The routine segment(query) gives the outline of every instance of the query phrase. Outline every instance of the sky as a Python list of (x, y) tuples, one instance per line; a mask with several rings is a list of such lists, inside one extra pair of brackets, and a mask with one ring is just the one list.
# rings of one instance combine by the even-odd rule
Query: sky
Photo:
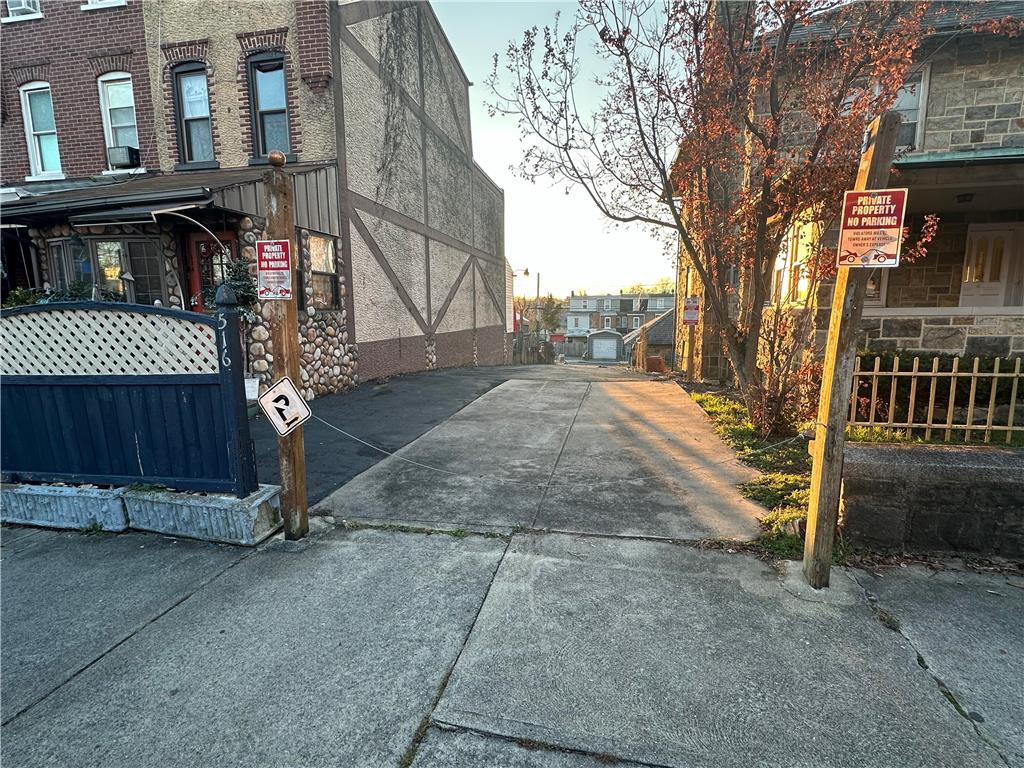
[[(585, 290), (588, 294), (615, 293), (633, 283), (647, 284), (673, 274), (673, 266), (660, 241), (642, 228), (615, 225), (600, 214), (583, 190), (554, 186), (546, 179), (532, 183), (512, 174), (523, 156), (523, 146), (514, 117), (488, 116), (486, 104), (493, 99), (485, 82), (491, 72), (494, 53), (500, 53), (499, 68), (502, 72), (504, 52), (511, 39), (520, 39), (525, 28), (552, 24), (558, 10), (566, 20), (574, 14), (577, 4), (560, 2), (486, 2), (482, 0), (435, 0), (431, 3), (472, 85), (469, 89), (473, 154), (478, 164), (505, 192), (505, 253), (513, 270), (529, 269), (529, 277), (516, 276), (515, 295), (533, 295), (537, 291), (536, 275), (539, 271), (541, 295), (567, 296), (572, 291)], [(588, 54), (583, 67), (596, 70), (601, 62)], [(594, 86), (590, 94), (596, 102), (600, 94)]]

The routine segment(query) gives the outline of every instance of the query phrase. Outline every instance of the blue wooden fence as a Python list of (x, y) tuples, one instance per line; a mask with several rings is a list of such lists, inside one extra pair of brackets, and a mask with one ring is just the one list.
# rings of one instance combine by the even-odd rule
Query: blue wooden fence
[(4, 349), (0, 387), (0, 474), (6, 482), (56, 481), (116, 485), (146, 483), (175, 489), (233, 493), (243, 498), (257, 488), (254, 452), (248, 429), (243, 378), (243, 362), (238, 313), (229, 290), (218, 295), (218, 312), (214, 317), (168, 308), (98, 302), (35, 305), (3, 311), (0, 321)]

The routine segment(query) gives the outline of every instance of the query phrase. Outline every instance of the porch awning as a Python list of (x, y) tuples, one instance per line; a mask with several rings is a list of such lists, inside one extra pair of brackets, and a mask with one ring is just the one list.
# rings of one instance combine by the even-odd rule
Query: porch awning
[[(152, 214), (159, 211), (210, 208), (246, 215), (263, 216), (262, 178), (269, 168), (265, 164), (241, 168), (164, 174), (150, 173), (125, 178), (111, 177), (96, 178), (85, 186), (31, 194), (32, 187), (27, 185), (22, 191), (30, 194), (3, 204), (4, 223), (32, 225), (55, 221), (68, 221), (73, 224), (153, 222)], [(301, 192), (303, 205), (308, 208), (309, 188), (327, 190), (333, 191), (332, 200), (316, 198), (316, 207), (336, 203), (336, 184), (318, 183), (320, 175), (334, 180), (329, 163), (298, 163), (287, 167), (296, 180), (297, 193)]]
[(155, 222), (158, 215), (164, 213), (191, 210), (212, 205), (213, 201), (209, 198), (203, 201), (186, 204), (140, 206), (94, 212), (69, 216), (69, 222), (73, 225), (139, 224)]

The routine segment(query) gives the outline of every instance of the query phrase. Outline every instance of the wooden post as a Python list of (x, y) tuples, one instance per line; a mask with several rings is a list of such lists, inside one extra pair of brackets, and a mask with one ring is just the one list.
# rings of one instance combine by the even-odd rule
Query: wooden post
[[(836, 278), (825, 355), (814, 443), (812, 447), (813, 466), (802, 571), (811, 587), (820, 588), (828, 586), (840, 496), (846, 425), (857, 336), (870, 268), (839, 267)], [(888, 111), (874, 121), (869, 130), (867, 146), (862, 154), (854, 190), (882, 189), (887, 185), (901, 119), (899, 113)]]
[[(297, 310), (294, 292), (304, 289), (298, 268), (299, 256), (294, 235), (295, 230), (292, 175), (282, 169), (286, 159), (280, 151), (272, 151), (269, 156), (270, 168), (263, 177), (266, 198), (267, 224), (265, 237), (270, 240), (287, 240), (290, 244), (293, 278), (293, 297), (286, 300), (272, 300), (268, 302), (271, 312), (269, 320), (273, 350), (273, 370), (275, 377), (289, 376), (297, 387), (301, 388)], [(309, 531), (303, 427), (299, 426), (285, 437), (279, 437), (278, 448), (285, 538), (289, 540), (302, 539)]]

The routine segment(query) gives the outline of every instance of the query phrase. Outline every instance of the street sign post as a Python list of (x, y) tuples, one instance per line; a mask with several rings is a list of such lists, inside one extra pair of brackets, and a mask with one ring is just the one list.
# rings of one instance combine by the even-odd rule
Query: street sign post
[(853, 190), (845, 192), (837, 257), (837, 267), (882, 268), (898, 267), (902, 241), (903, 226), (908, 189)]
[(292, 281), (291, 248), (289, 240), (263, 240), (256, 243), (257, 266), (257, 289), (260, 300), (289, 300), (293, 298)]
[(289, 425), (277, 440), (280, 467), (281, 505), (285, 538), (291, 540), (302, 539), (308, 532), (308, 510), (303, 431), (301, 423), (292, 421), (303, 398), (296, 390), (293, 383), (300, 380), (300, 353), (299, 330), (296, 302), (292, 285), (292, 255), (295, 251), (294, 185), (291, 174), (284, 170), (285, 155), (274, 149), (268, 156), (270, 167), (263, 177), (267, 223), (265, 231), (269, 240), (257, 243), (258, 290), (261, 301), (269, 299), (263, 309), (270, 325), (273, 348), (273, 375), (278, 378), (275, 388), (286, 381), (291, 392), (281, 392), (287, 399), (287, 405), (271, 400), (270, 422), (277, 428), (279, 422)]
[(273, 427), (280, 437), (285, 437), (311, 417), (311, 410), (289, 377), (285, 376), (277, 381), (258, 398), (258, 403)]
[[(857, 334), (870, 271), (866, 269), (851, 269), (852, 264), (841, 264), (837, 270), (826, 346), (814, 439), (811, 448), (812, 460), (811, 487), (804, 545), (803, 573), (809, 585), (816, 588), (828, 587), (841, 489), (846, 421), (849, 405)], [(861, 157), (854, 188), (864, 196), (868, 190), (887, 184), (902, 117), (896, 111), (887, 111), (871, 124), (867, 143)], [(893, 205), (889, 202), (875, 205)]]

